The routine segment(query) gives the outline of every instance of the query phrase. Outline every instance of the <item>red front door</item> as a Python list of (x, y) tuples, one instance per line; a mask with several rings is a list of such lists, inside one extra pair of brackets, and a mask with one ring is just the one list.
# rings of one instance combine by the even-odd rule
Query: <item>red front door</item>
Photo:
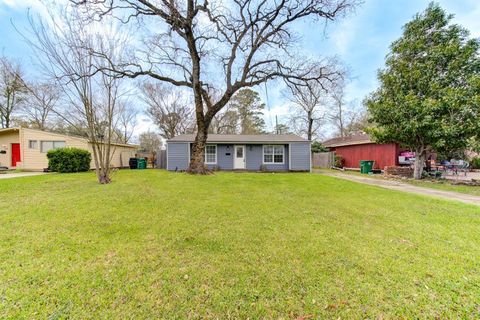
[(13, 143), (12, 146), (12, 167), (16, 167), (17, 166), (17, 162), (21, 162), (20, 144), (18, 143)]

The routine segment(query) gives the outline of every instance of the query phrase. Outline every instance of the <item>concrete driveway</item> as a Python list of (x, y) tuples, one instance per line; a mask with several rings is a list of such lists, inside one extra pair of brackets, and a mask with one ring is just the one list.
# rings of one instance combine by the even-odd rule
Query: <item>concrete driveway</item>
[(49, 173), (39, 172), (17, 172), (13, 173), (8, 173), (0, 174), (0, 179), (7, 179), (24, 177), (35, 176), (48, 174)]

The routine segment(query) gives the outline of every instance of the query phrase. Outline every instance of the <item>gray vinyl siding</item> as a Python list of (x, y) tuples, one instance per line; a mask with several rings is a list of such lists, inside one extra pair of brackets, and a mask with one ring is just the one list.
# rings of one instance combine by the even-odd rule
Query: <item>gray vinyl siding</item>
[(189, 143), (185, 142), (168, 142), (167, 147), (167, 170), (175, 171), (176, 170), (182, 171), (187, 169), (189, 161)]
[[(284, 164), (264, 164), (266, 170), (271, 171), (310, 171), (310, 142), (293, 142), (289, 144), (282, 144), (284, 147)], [(188, 166), (191, 144), (187, 142), (175, 142), (169, 141), (167, 144), (167, 169), (173, 171), (176, 169), (180, 171), (186, 170)], [(234, 148), (235, 144), (213, 144), (217, 146), (217, 164), (208, 164), (209, 169), (217, 168), (220, 170), (233, 170), (234, 158)], [(263, 164), (263, 144), (247, 144), (240, 144), (246, 146), (246, 170), (253, 171), (259, 171)]]
[(234, 152), (233, 145), (224, 145), (218, 144), (217, 147), (217, 166), (218, 166), (220, 170), (232, 170), (233, 168), (233, 158)]
[(233, 144), (211, 144), (217, 146), (217, 163), (215, 164), (207, 164), (208, 168), (211, 169), (217, 168), (220, 170), (233, 170), (233, 155), (234, 153)]
[[(246, 169), (253, 171), (259, 171), (263, 163), (263, 145), (259, 144), (254, 145), (247, 145), (246, 150)], [(269, 171), (288, 171), (289, 165), (288, 160), (289, 162), (289, 154), (288, 145), (284, 145), (284, 164), (265, 164), (266, 169)]]
[(310, 142), (298, 142), (290, 144), (291, 150), (291, 154), (290, 159), (291, 163), (290, 166), (290, 170), (295, 171), (310, 171), (310, 167), (311, 147)]
[[(213, 144), (217, 146), (217, 164), (207, 164), (208, 168), (211, 169), (217, 168), (220, 170), (233, 170), (234, 162), (234, 148), (235, 144)], [(263, 145), (259, 144), (243, 144), (246, 148), (246, 170), (253, 171), (259, 171), (263, 162)], [(289, 154), (288, 145), (284, 144), (284, 164), (265, 164), (266, 169), (270, 171), (288, 171), (289, 165)], [(169, 168), (171, 167), (169, 163)]]

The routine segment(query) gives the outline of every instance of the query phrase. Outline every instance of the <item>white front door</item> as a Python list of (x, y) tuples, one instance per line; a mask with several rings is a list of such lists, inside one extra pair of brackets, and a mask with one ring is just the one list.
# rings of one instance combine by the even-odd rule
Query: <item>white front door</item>
[(234, 169), (245, 169), (246, 167), (246, 163), (245, 158), (246, 160), (245, 153), (246, 153), (245, 146), (243, 145), (235, 145), (234, 148)]

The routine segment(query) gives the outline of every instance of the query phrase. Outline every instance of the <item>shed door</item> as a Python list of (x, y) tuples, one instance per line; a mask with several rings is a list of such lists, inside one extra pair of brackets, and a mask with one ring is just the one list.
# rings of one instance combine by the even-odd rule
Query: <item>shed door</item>
[(243, 145), (235, 145), (234, 148), (234, 169), (244, 169), (246, 168), (245, 153), (245, 146)]
[(21, 162), (20, 144), (18, 143), (14, 143), (10, 146), (12, 146), (11, 151), (12, 149), (12, 154), (11, 152), (12, 158), (12, 162), (11, 166), (14, 167), (18, 166), (17, 165), (17, 162)]

